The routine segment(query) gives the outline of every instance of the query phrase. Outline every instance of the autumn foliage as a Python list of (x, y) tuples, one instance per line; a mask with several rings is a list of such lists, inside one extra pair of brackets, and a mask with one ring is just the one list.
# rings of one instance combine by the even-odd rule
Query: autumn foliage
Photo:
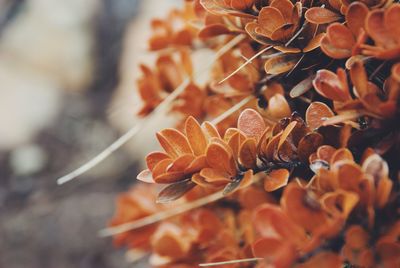
[[(118, 198), (116, 212), (110, 223), (111, 228), (150, 218), (186, 205), (194, 204), (192, 208), (114, 235), (116, 246), (125, 246), (131, 251), (148, 253), (150, 264), (155, 267), (196, 267), (200, 264), (212, 264), (224, 267), (400, 267), (400, 27), (400, 4), (390, 0), (360, 1), (334, 0), (319, 1), (259, 0), (186, 0), (182, 9), (171, 11), (167, 18), (153, 20), (149, 48), (158, 56), (153, 66), (141, 66), (142, 74), (137, 83), (143, 106), (138, 114), (146, 118), (161, 104), (168, 102), (169, 112), (180, 120), (174, 128), (168, 128), (155, 133), (161, 149), (146, 155), (147, 168), (136, 177), (140, 181)], [(198, 82), (197, 64), (191, 55), (201, 49), (214, 53), (215, 57), (208, 69), (207, 82)], [(197, 202), (219, 193), (221, 195), (198, 207)], [(182, 85), (184, 90), (172, 98), (168, 98)]]

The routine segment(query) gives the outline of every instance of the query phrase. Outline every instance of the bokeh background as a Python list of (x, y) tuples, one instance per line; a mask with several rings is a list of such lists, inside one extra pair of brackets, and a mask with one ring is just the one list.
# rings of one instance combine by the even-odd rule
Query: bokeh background
[(151, 125), (136, 138), (100, 165), (76, 180), (61, 186), (57, 186), (56, 179), (93, 157), (135, 123), (135, 113), (140, 105), (135, 90), (139, 61), (151, 64), (152, 55), (146, 51), (146, 37), (150, 35), (149, 24), (152, 17), (164, 17), (168, 9), (182, 3), (176, 0), (0, 0), (0, 267), (14, 268), (81, 267), (146, 267), (145, 264), (127, 262), (124, 250), (113, 248), (110, 239), (99, 238), (96, 233), (106, 225), (114, 210), (114, 199), (119, 192), (127, 190), (134, 182), (137, 171), (141, 168), (143, 156), (155, 143), (148, 141), (148, 133), (153, 133), (155, 129)]

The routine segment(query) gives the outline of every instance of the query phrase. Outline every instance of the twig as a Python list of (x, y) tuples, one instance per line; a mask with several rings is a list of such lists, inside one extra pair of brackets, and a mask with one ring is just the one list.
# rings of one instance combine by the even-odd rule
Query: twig
[(106, 237), (111, 236), (122, 233), (149, 225), (166, 219), (205, 205), (223, 198), (222, 192), (218, 190), (218, 192), (196, 200), (192, 202), (183, 204), (177, 207), (148, 216), (140, 219), (136, 221), (130, 222), (116, 226), (103, 229), (99, 231), (99, 237)]
[(219, 262), (207, 263), (199, 264), (200, 267), (205, 267), (218, 266), (232, 264), (248, 262), (257, 262), (264, 259), (260, 258), (248, 258), (246, 259), (242, 259), (227, 261)]
[(219, 82), (219, 84), (223, 83), (224, 82), (240, 71), (243, 68), (253, 61), (253, 60), (259, 56), (263, 53), (272, 48), (272, 46), (269, 46), (261, 50), (254, 55), (250, 58), (247, 60), (240, 66), (234, 71)]

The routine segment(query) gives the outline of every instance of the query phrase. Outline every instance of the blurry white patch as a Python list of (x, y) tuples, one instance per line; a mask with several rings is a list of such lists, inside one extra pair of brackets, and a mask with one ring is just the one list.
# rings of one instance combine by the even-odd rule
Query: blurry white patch
[(17, 148), (11, 152), (10, 161), (11, 166), (15, 175), (28, 175), (33, 174), (40, 171), (45, 165), (47, 160), (47, 156), (45, 152), (38, 146), (34, 144), (29, 144)]

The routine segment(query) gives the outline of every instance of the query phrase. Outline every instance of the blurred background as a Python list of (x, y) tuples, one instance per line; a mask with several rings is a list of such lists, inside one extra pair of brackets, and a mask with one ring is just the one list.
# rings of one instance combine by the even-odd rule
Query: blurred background
[[(0, 267), (14, 268), (81, 267), (147, 267), (142, 264), (132, 264), (126, 261), (124, 251), (113, 248), (110, 239), (98, 238), (97, 231), (106, 226), (114, 211), (114, 199), (118, 193), (125, 191), (133, 184), (143, 156), (155, 145), (146, 139), (143, 133), (94, 169), (75, 180), (62, 186), (56, 185), (56, 179), (77, 167), (101, 151), (135, 123), (135, 113), (140, 106), (135, 90), (139, 62), (151, 63), (152, 55), (146, 51), (150, 19), (156, 17), (166, 17), (167, 10), (182, 3), (176, 0), (0, 0)], [(155, 132), (151, 126), (143, 132)]]

